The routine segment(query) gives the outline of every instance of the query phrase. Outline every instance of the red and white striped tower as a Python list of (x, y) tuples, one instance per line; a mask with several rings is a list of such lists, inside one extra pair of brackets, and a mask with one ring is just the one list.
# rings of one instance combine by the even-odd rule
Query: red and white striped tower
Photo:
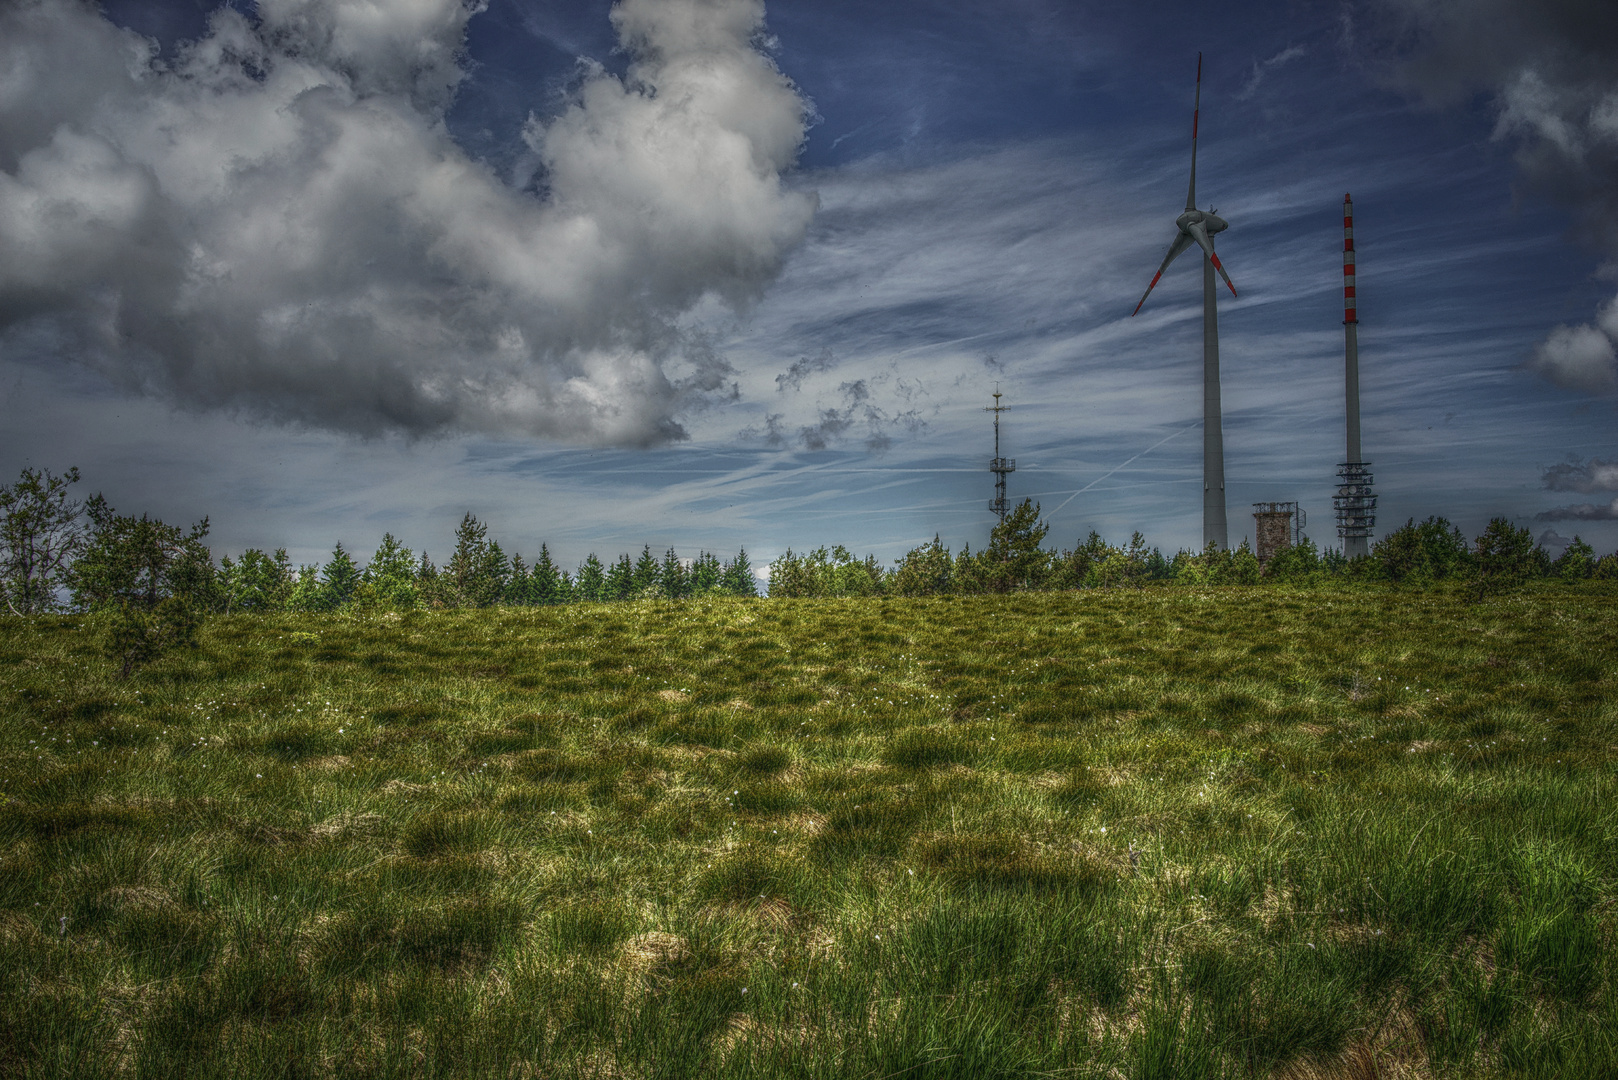
[(1345, 556), (1352, 558), (1369, 555), (1369, 540), (1375, 521), (1376, 498), (1371, 487), (1373, 478), (1368, 463), (1362, 460), (1357, 343), (1356, 258), (1351, 197), (1345, 194), (1343, 211), (1344, 239), (1343, 267), (1345, 348), (1345, 389), (1347, 424), (1346, 460), (1338, 468), (1339, 486), (1334, 503)]

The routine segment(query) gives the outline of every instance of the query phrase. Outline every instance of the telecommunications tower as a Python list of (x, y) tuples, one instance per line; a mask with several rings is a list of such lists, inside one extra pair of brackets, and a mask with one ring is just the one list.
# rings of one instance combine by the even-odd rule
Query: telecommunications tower
[(1006, 475), (1016, 470), (1016, 460), (1000, 456), (1000, 414), (1008, 408), (1000, 404), (1001, 393), (997, 388), (993, 395), (995, 404), (983, 410), (994, 414), (995, 447), (988, 469), (996, 475), (995, 486), (996, 497), (989, 503), (989, 508), (1003, 521), (1009, 509), (1009, 505), (1006, 493)]
[(1333, 500), (1344, 555), (1351, 559), (1369, 555), (1369, 540), (1375, 525), (1376, 498), (1369, 462), (1362, 461), (1357, 344), (1356, 256), (1354, 242), (1351, 196), (1344, 194), (1344, 291), (1346, 442), (1346, 461), (1339, 464), (1337, 472), (1339, 484)]

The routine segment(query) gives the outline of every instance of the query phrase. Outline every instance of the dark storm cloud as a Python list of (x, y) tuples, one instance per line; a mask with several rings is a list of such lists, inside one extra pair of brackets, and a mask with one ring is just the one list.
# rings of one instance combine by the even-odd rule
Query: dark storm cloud
[(1577, 504), (1544, 511), (1535, 515), (1535, 519), (1541, 521), (1609, 521), (1618, 520), (1618, 499), (1611, 504)]
[(482, 4), (468, 0), (258, 0), (253, 21), (227, 5), (214, 12), (204, 35), (159, 59), (155, 42), (114, 26), (87, 0), (12, 0), (0, 15), (0, 349), (9, 357), (72, 357), (96, 367), (115, 385), (182, 405), (350, 432), (511, 431), (593, 443), (647, 444), (684, 437), (677, 414), (723, 390), (727, 364), (678, 328), (680, 316), (710, 296), (739, 308), (753, 303), (808, 227), (816, 198), (781, 184), (803, 141), (808, 104), (761, 50), (762, 0), (619, 0), (610, 17), (630, 63), (625, 77), (585, 63), (571, 102), (549, 121), (530, 119), (523, 136), (544, 174), (544, 197), (511, 186), (453, 142), (443, 120), (463, 76), (465, 28)]

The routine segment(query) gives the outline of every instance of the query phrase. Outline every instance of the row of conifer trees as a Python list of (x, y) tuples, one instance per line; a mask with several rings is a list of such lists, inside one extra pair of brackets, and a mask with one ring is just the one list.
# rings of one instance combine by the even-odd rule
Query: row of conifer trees
[(1112, 546), (1094, 531), (1072, 549), (1048, 550), (1042, 546), (1049, 532), (1037, 504), (1026, 499), (992, 530), (988, 546), (974, 553), (969, 544), (955, 554), (937, 538), (913, 549), (887, 569), (872, 555), (862, 560), (841, 546), (800, 553), (789, 550), (770, 565), (770, 596), (948, 595), (1161, 585), (1219, 585), (1373, 583), (1419, 588), (1446, 582), (1468, 586), (1485, 595), (1541, 578), (1571, 583), (1592, 579), (1618, 581), (1618, 553), (1597, 557), (1590, 545), (1577, 537), (1555, 558), (1534, 542), (1530, 531), (1495, 517), (1480, 536), (1471, 541), (1443, 517), (1409, 521), (1378, 540), (1368, 557), (1350, 560), (1334, 549), (1320, 549), (1306, 535), (1261, 563), (1245, 539), (1235, 550), (1180, 551), (1168, 558), (1136, 532), (1126, 546)]
[(637, 560), (626, 553), (606, 564), (593, 553), (572, 573), (556, 564), (544, 543), (530, 564), (518, 553), (507, 556), (497, 541), (488, 540), (486, 525), (469, 512), (458, 529), (455, 549), (441, 568), (424, 551), (419, 557), (388, 534), (363, 568), (339, 542), (326, 563), (293, 568), (282, 549), (270, 554), (253, 549), (220, 562), (206, 606), (217, 611), (331, 611), (355, 607), (417, 608), (527, 606), (633, 599), (676, 599), (707, 595), (755, 596), (757, 588), (745, 549), (727, 562), (706, 551), (683, 561), (672, 547), (660, 558), (646, 545)]

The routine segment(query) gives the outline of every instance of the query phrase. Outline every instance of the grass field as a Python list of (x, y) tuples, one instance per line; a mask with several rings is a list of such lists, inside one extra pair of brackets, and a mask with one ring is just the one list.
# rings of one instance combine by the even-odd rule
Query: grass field
[(117, 682), (81, 618), (0, 621), (0, 1074), (9, 1077), (1013, 1077), (1590, 1077), (1618, 1075), (1618, 809), (1618, 594), (1544, 592), (1477, 605), (1442, 593), (1293, 592), (1271, 587), (898, 600), (654, 602), (464, 613), (214, 618), (199, 648)]

